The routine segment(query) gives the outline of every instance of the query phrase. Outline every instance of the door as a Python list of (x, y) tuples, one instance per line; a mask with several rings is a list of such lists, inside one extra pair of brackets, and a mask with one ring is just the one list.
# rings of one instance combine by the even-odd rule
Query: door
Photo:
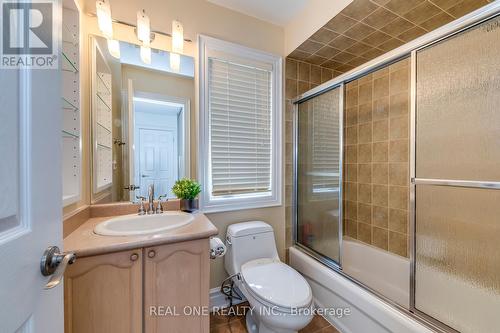
[(155, 192), (157, 196), (167, 194), (171, 198), (171, 189), (176, 178), (176, 164), (174, 160), (176, 155), (175, 148), (176, 146), (174, 132), (167, 130), (151, 129), (139, 128), (139, 135), (139, 165), (140, 191), (142, 196), (147, 197), (148, 190), (148, 186), (153, 184), (155, 188)]
[[(0, 266), (2, 270), (0, 276), (0, 331), (5, 333), (22, 332), (63, 332), (63, 294), (61, 284), (50, 290), (44, 290), (48, 277), (41, 276), (40, 261), (45, 249), (49, 246), (56, 245), (62, 248), (62, 185), (61, 134), (62, 128), (60, 71), (56, 69), (0, 69), (0, 155), (2, 159), (0, 163)], [(58, 6), (53, 22), (57, 31), (61, 31), (61, 4), (55, 0), (54, 6)], [(52, 36), (57, 39), (60, 48), (60, 36)]]

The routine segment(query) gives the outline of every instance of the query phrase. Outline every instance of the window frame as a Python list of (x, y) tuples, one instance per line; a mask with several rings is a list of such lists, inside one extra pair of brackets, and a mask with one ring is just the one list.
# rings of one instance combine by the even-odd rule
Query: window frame
[[(282, 206), (282, 101), (283, 97), (282, 88), (282, 57), (269, 53), (199, 34), (198, 38), (199, 74), (199, 125), (198, 146), (199, 178), (203, 189), (199, 196), (200, 204), (200, 210), (208, 213), (278, 206)], [(272, 89), (271, 130), (271, 189), (270, 194), (247, 194), (222, 196), (216, 198), (212, 196), (210, 128), (208, 75), (209, 66), (208, 61), (210, 51), (223, 53), (238, 58), (272, 65), (271, 84)]]

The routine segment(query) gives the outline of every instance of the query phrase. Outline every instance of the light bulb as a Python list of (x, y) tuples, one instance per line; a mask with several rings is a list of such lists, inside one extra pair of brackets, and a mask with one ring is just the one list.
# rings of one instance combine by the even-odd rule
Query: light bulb
[(140, 56), (142, 61), (146, 64), (151, 64), (151, 49), (150, 47), (142, 46), (140, 48)]
[(144, 44), (142, 45), (149, 46), (150, 44), (151, 37), (150, 28), (150, 20), (148, 16), (146, 15), (144, 10), (142, 11), (138, 11), (137, 14), (137, 36), (139, 40)]
[(101, 31), (106, 38), (112, 38), (113, 32), (111, 13), (110, 7), (109, 3), (103, 0), (99, 0), (101, 1), (96, 1), (96, 10), (98, 21), (98, 26)]
[(170, 53), (170, 69), (175, 72), (179, 72), (180, 70), (180, 55), (176, 53)]
[(114, 57), (119, 59), (120, 57), (120, 47), (119, 42), (118, 40), (108, 39), (107, 42), (108, 50), (110, 54)]
[(174, 20), (172, 23), (172, 52), (182, 54), (183, 52), (183, 42), (184, 44), (183, 28), (182, 24), (179, 22)]

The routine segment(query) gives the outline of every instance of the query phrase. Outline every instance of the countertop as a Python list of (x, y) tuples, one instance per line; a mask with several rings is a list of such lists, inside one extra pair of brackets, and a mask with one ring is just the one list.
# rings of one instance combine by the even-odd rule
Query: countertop
[(149, 235), (127, 236), (104, 236), (95, 234), (93, 230), (95, 225), (112, 217), (100, 217), (90, 218), (65, 238), (63, 247), (65, 252), (71, 251), (75, 252), (77, 257), (84, 257), (139, 248), (166, 244), (205, 238), (208, 238), (217, 234), (218, 230), (203, 213), (195, 213), (193, 221), (188, 225), (162, 233)]

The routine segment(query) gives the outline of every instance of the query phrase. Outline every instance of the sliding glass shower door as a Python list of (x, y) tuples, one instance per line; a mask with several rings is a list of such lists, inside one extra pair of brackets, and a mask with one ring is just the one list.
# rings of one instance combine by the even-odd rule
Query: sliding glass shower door
[(342, 88), (338, 87), (299, 104), (296, 125), (297, 134), (296, 143), (296, 177), (297, 182), (296, 193), (297, 239), (298, 243), (339, 263), (340, 255), (339, 233), (342, 209), (341, 204), (342, 122), (341, 92)]
[(500, 324), (500, 19), (496, 17), (454, 36), (417, 52), (415, 65), (416, 77), (415, 178), (413, 187), (415, 198), (415, 253), (414, 280), (415, 284), (414, 305), (415, 309), (461, 332), (499, 332)]

